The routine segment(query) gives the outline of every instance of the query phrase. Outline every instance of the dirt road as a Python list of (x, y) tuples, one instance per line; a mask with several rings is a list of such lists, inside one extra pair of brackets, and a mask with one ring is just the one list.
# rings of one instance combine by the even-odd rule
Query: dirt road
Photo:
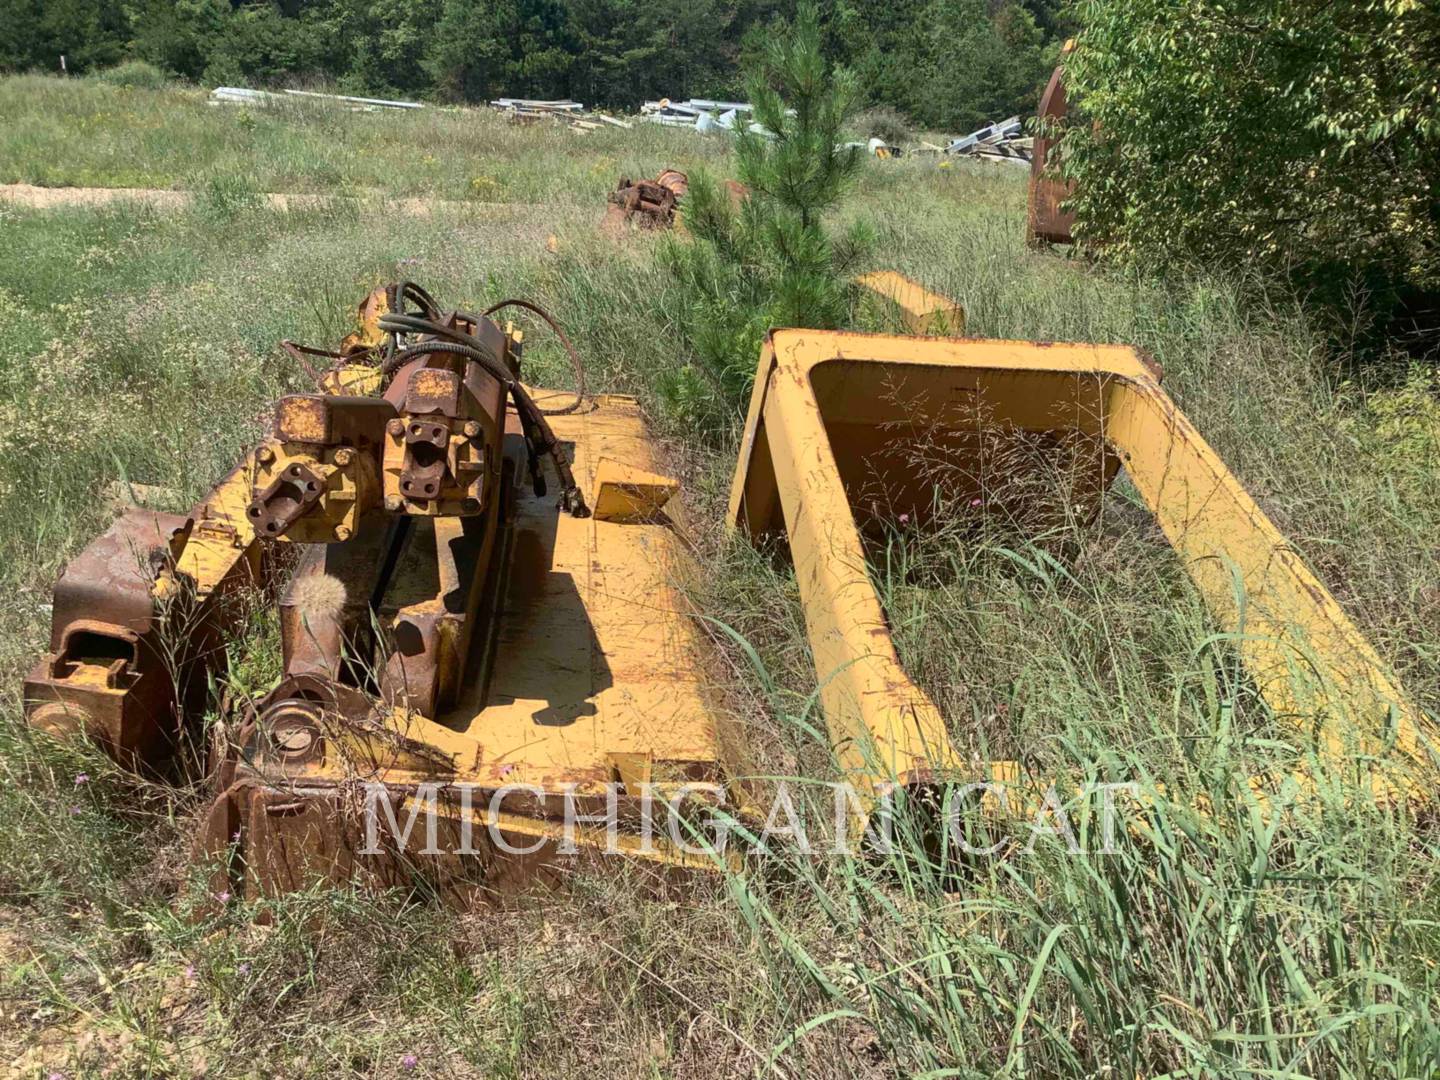
[[(188, 205), (194, 194), (188, 191), (166, 189), (120, 188), (43, 187), (27, 184), (0, 185), (0, 201), (37, 209), (73, 206), (100, 206), (123, 201), (140, 201), (160, 207), (182, 207)], [(387, 208), (418, 216), (427, 216), (437, 208), (460, 209), (493, 209), (510, 205), (503, 203), (463, 202), (413, 197), (387, 200)], [(263, 196), (270, 207), (278, 211), (313, 209), (341, 201), (349, 201), (354, 197), (311, 194), (268, 193)]]

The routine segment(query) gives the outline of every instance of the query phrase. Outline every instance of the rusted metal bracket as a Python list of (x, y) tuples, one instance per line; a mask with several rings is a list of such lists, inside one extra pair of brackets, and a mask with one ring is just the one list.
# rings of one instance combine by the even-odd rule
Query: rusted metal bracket
[(685, 174), (673, 169), (665, 169), (653, 180), (644, 179), (636, 181), (626, 177), (619, 181), (615, 190), (609, 194), (604, 226), (612, 229), (633, 220), (644, 228), (668, 228), (675, 223), (679, 203), (688, 190), (688, 181)]

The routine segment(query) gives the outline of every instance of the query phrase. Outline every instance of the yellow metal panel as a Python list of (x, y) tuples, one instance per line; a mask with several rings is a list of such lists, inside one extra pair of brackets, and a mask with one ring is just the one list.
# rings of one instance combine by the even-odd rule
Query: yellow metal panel
[(931, 292), (917, 282), (894, 271), (880, 271), (861, 275), (855, 279), (855, 283), (894, 303), (898, 309), (903, 323), (912, 332), (920, 335), (959, 336), (964, 333), (966, 318), (963, 306), (943, 295)]
[(369, 396), (378, 395), (382, 384), (382, 376), (379, 367), (366, 364), (349, 364), (324, 372), (320, 388), (327, 394), (342, 396)]
[(654, 519), (679, 488), (678, 482), (671, 478), (608, 459), (601, 459), (596, 470), (595, 489), (592, 513), (600, 521), (641, 521)]
[(390, 311), (387, 287), (382, 286), (374, 290), (359, 304), (357, 312), (357, 330), (342, 340), (341, 352), (347, 355), (359, 351), (374, 348), (382, 343), (386, 335), (378, 326), (379, 320)]
[(253, 490), (253, 456), (248, 456), (192, 510), (193, 520), (191, 531), (176, 561), (175, 575), (163, 574), (157, 579), (154, 591), (158, 599), (175, 592), (177, 578), (189, 580), (200, 597), (207, 597), (238, 572), (258, 577), (258, 552), (255, 535), (246, 514)]

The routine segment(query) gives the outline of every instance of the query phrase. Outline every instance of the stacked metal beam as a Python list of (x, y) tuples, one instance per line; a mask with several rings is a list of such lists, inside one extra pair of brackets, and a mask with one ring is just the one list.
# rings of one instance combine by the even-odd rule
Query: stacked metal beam
[(1000, 163), (1012, 163), (1028, 168), (1031, 159), (1033, 139), (1024, 135), (1024, 126), (1020, 117), (1016, 116), (994, 123), (951, 142), (944, 150), (948, 154), (969, 156)]

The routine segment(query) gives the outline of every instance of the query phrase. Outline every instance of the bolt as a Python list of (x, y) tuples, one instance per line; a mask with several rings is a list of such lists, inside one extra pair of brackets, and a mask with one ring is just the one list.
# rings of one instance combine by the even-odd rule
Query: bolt
[(342, 541), (348, 540), (352, 536), (352, 531), (349, 527), (342, 525), (337, 525), (334, 530), (334, 535), (337, 540)]
[(262, 464), (269, 464), (275, 457), (273, 450), (267, 446), (261, 446), (257, 448), (255, 455), (257, 461)]
[(401, 511), (404, 507), (404, 498), (398, 495), (390, 495), (385, 498), (385, 509), (388, 511)]
[(342, 467), (350, 465), (354, 461), (355, 454), (353, 449), (346, 447), (342, 447), (334, 453), (334, 463), (338, 466)]
[(387, 431), (392, 435), (398, 436), (403, 434), (405, 426), (403, 420), (395, 418), (387, 422)]
[(476, 438), (481, 432), (480, 424), (476, 421), (472, 420), (465, 423), (463, 429), (465, 437)]

